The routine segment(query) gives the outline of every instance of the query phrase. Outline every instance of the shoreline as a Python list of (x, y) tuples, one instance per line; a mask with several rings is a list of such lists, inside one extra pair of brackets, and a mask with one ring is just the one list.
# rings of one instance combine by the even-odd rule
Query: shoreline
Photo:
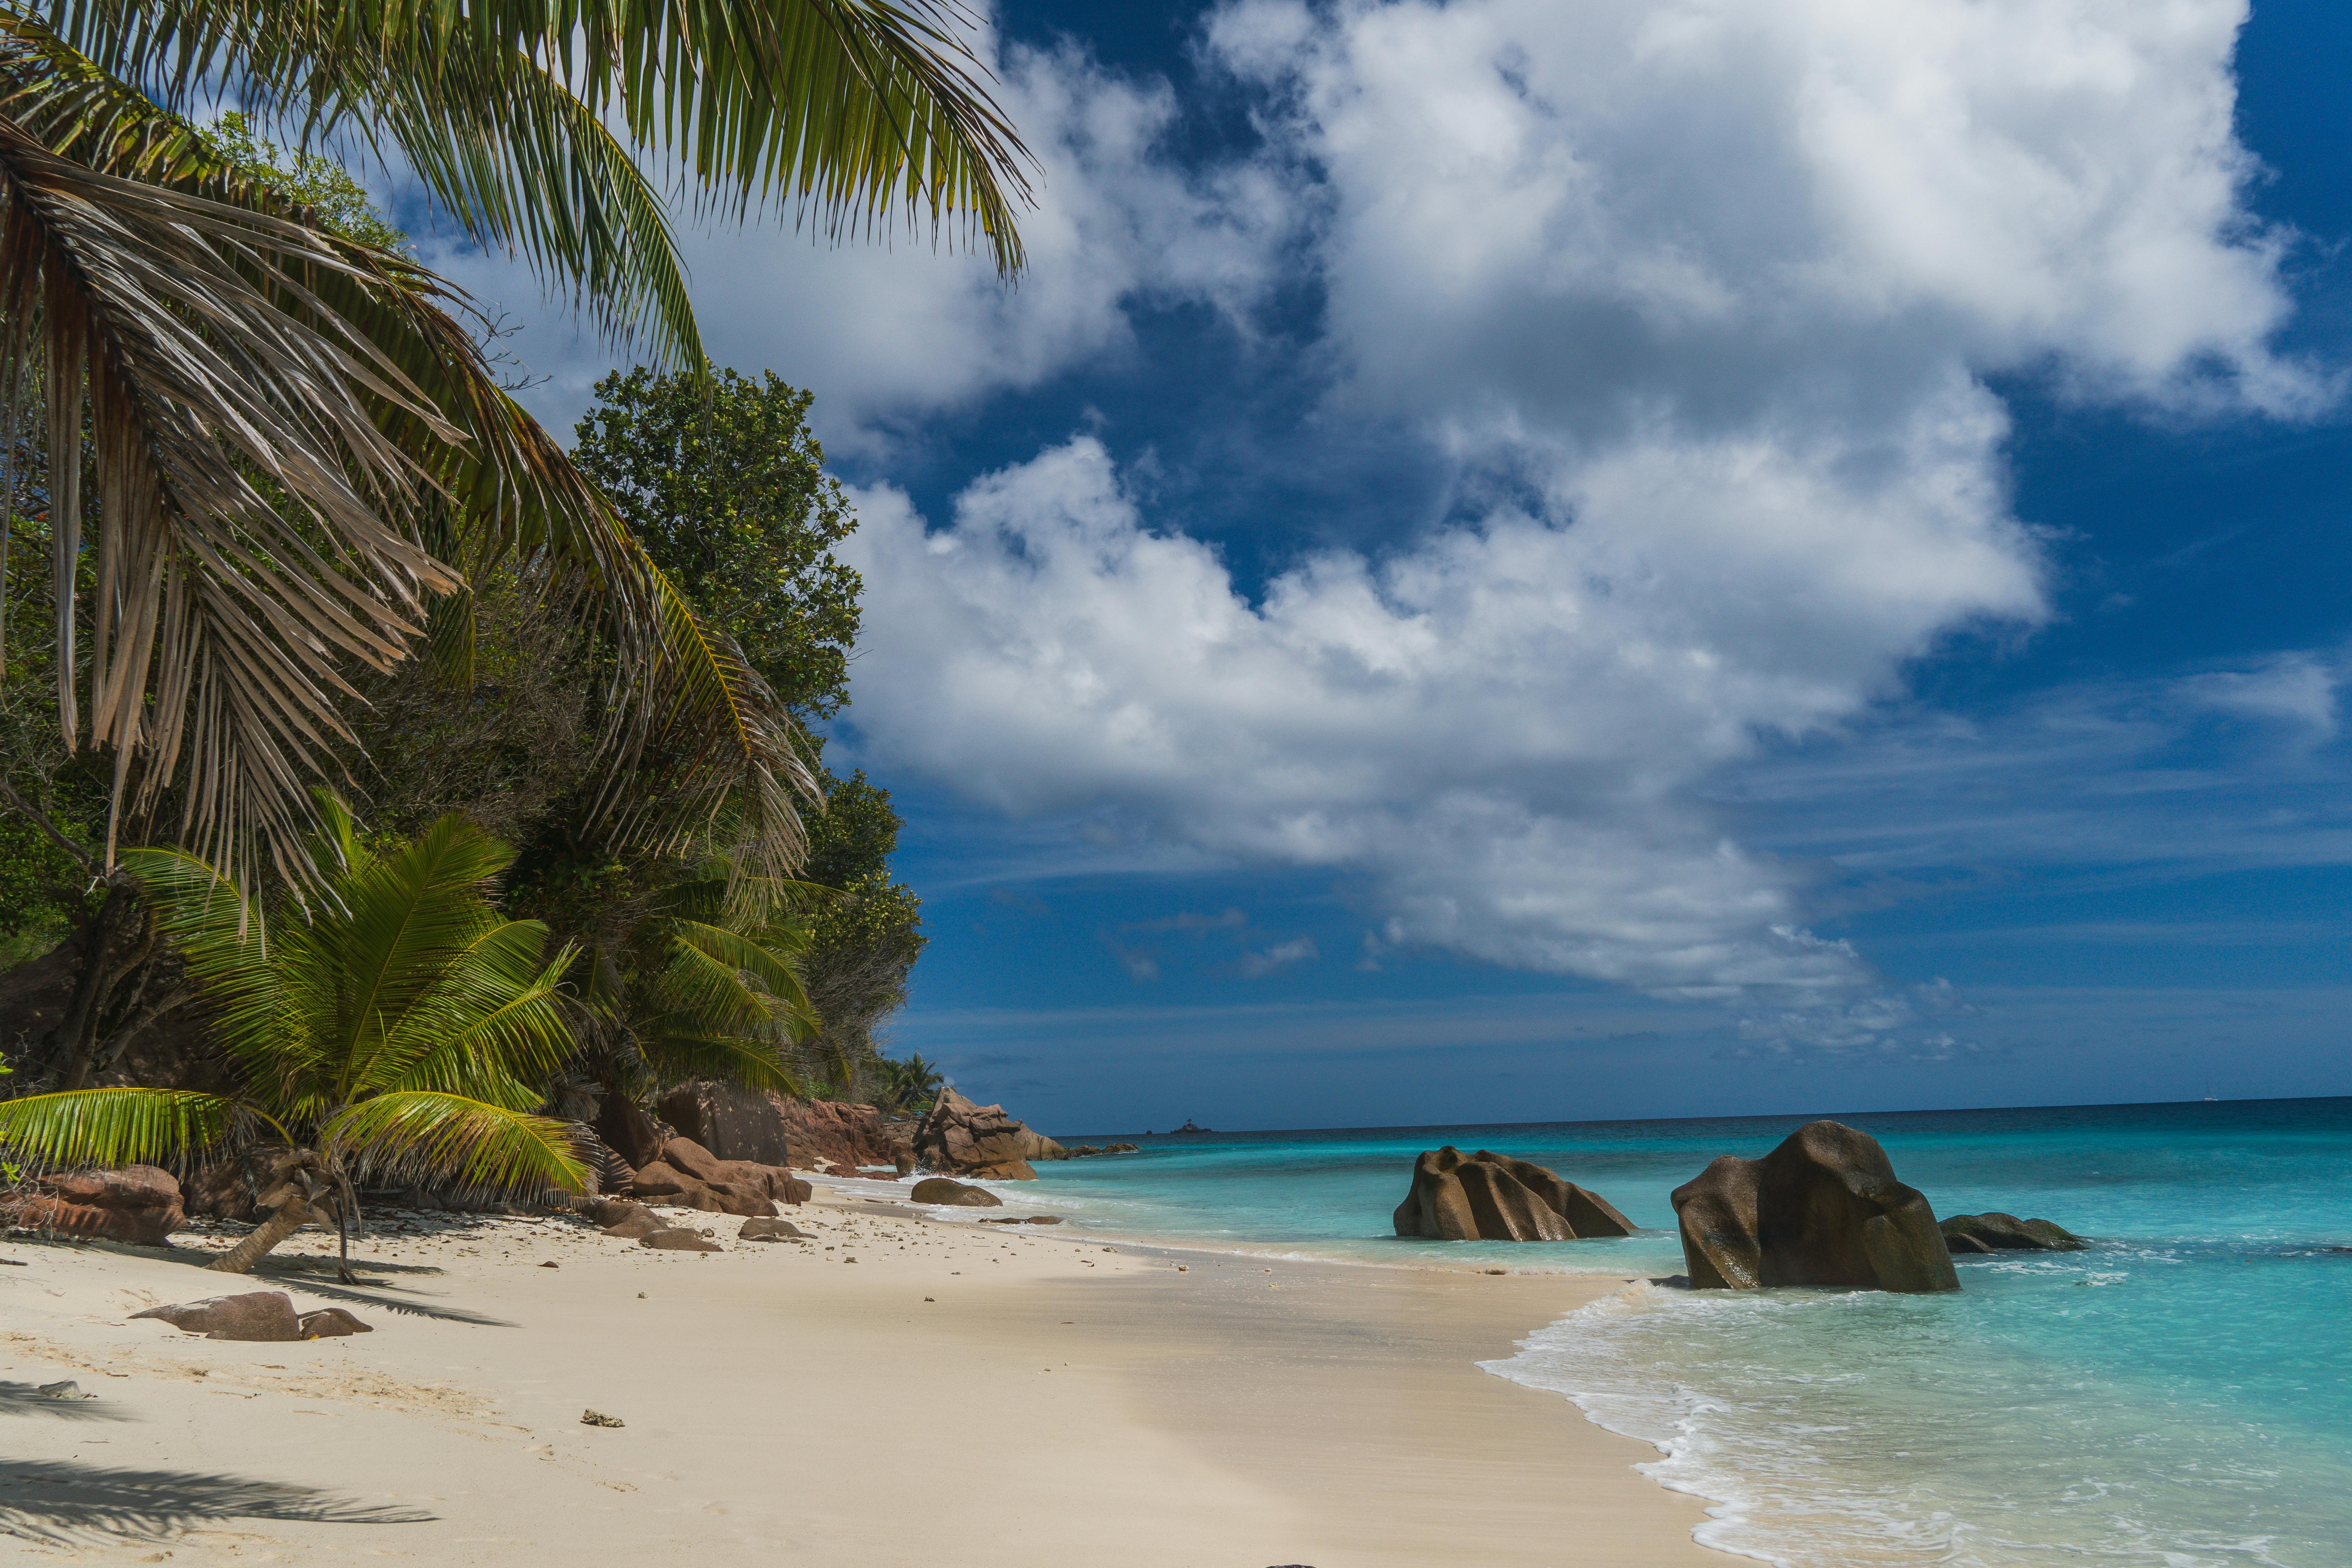
[[(879, 1198), (826, 1187), (789, 1218), (817, 1237), (809, 1243), (737, 1243), (730, 1217), (677, 1215), (718, 1234), (724, 1254), (666, 1253), (633, 1247), (568, 1218), (393, 1215), (354, 1254), (367, 1287), (333, 1283), (331, 1234), (304, 1231), (246, 1281), (198, 1271), (202, 1237), (167, 1252), (100, 1244), (12, 1241), (0, 1250), (32, 1266), (0, 1269), (0, 1525), (27, 1554), (66, 1561), (318, 1561), (392, 1553), (454, 1563), (558, 1561), (589, 1551), (656, 1562), (1034, 1564), (1092, 1560), (1176, 1565), (1506, 1563), (1718, 1564), (1737, 1561), (1693, 1541), (1705, 1509), (1633, 1469), (1657, 1450), (1594, 1425), (1572, 1401), (1480, 1370), (1574, 1307), (1619, 1288), (1620, 1276), (1310, 1262), (1013, 1226), (935, 1222)], [(270, 1288), (358, 1313), (374, 1333), (298, 1343), (213, 1342), (127, 1314), (148, 1305)], [(95, 1400), (43, 1401), (34, 1388), (72, 1378)], [(581, 1426), (583, 1407), (621, 1417), (621, 1430)]]

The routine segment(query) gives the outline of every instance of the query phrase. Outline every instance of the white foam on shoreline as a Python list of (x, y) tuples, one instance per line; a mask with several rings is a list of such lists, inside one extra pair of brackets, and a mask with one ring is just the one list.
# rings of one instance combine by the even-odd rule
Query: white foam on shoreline
[[(1516, 1356), (1478, 1364), (1496, 1376), (1570, 1398), (1597, 1426), (1651, 1443), (1662, 1457), (1636, 1468), (1664, 1487), (1706, 1500), (1709, 1517), (1693, 1533), (1706, 1546), (1788, 1568), (1994, 1568), (2089, 1561), (2175, 1568), (2307, 1568), (2309, 1558), (2274, 1555), (2275, 1536), (2235, 1531), (2148, 1492), (2147, 1413), (2109, 1400), (2063, 1424), (2048, 1419), (2050, 1387), (2011, 1395), (2037, 1378), (2035, 1364), (1983, 1342), (1930, 1298), (1895, 1298), (1874, 1292), (1695, 1293), (1641, 1282), (1580, 1308), (1524, 1339)], [(2038, 1272), (2065, 1268), (2091, 1286), (2116, 1278), (2085, 1260), (2035, 1259)], [(1905, 1375), (1949, 1357), (1952, 1379), (1924, 1384)], [(2205, 1479), (2224, 1485), (2228, 1460), (2213, 1454)]]

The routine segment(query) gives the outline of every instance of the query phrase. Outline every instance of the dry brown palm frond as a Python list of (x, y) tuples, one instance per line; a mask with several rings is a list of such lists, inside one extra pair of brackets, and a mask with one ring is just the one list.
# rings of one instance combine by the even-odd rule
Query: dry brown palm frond
[[(86, 740), (114, 753), (117, 820), (134, 763), (150, 794), (185, 763), (190, 834), (212, 858), (245, 868), (308, 817), (299, 802), (329, 735), (342, 733), (334, 696), (350, 691), (337, 666), (347, 659), (383, 668), (404, 656), (429, 595), (459, 586), (459, 575), (425, 552), (403, 521), (433, 476), (383, 430), (380, 410), (396, 410), (449, 441), (463, 439), (388, 354), (319, 298), (324, 279), (380, 288), (341, 248), (301, 224), (97, 171), (56, 154), (13, 119), (0, 116), (0, 312), (39, 326), (10, 346), (41, 360), (47, 391), (61, 721), (69, 745)], [(79, 492), (85, 383), (97, 505), (87, 688), (75, 690), (76, 575), (85, 510)]]
[[(118, 728), (92, 731), (125, 769), (148, 742), (141, 801), (151, 802), (184, 756), (186, 828), (218, 861), (226, 836), (278, 844), (308, 818), (307, 795), (326, 736), (343, 736), (330, 693), (350, 698), (332, 664), (349, 657), (379, 669), (401, 657), (429, 596), (436, 643), (446, 657), (467, 645), (462, 576), (509, 558), (523, 561), (599, 625), (614, 653), (606, 705), (612, 788), (604, 805), (644, 835), (684, 840), (726, 804), (747, 866), (773, 876), (796, 864), (803, 845), (795, 801), (822, 799), (792, 722), (733, 647), (685, 604), (554, 440), (501, 389), (463, 320), (465, 296), (409, 259), (320, 232), (310, 213), (225, 161), (189, 127), (86, 60), (37, 23), (0, 15), (0, 120), (46, 145), (50, 183), (81, 178), (176, 237), (156, 242), (204, 250), (197, 262), (248, 287), (240, 305), (283, 311), (278, 335), (311, 347), (257, 360), (266, 401), (294, 368), (307, 377), (310, 447), (277, 443), (268, 420), (242, 419), (287, 474), (256, 465), (311, 527), (292, 530), (268, 507), (207, 549), (173, 555), (158, 588), (164, 644), (204, 631), (218, 647), (209, 665), (165, 660), (157, 668), (149, 734), (119, 727), (142, 689), (138, 649), (125, 661), (113, 646), (152, 622), (110, 621), (106, 690)], [(116, 403), (101, 473), (136, 513), (147, 491), (139, 405)], [(162, 290), (143, 300), (194, 344), (211, 348), (235, 313)], [(279, 743), (245, 767), (224, 748), (257, 726)], [(621, 786), (654, 758), (667, 788), (635, 799)], [(119, 571), (151, 563), (134, 530), (123, 530)], [(225, 371), (182, 400), (195, 410), (232, 387)], [(255, 594), (292, 558), (294, 593)], [(132, 235), (118, 226), (84, 237), (95, 256)], [(342, 547), (322, 561), (308, 542), (321, 533)], [(132, 303), (159, 282), (151, 270), (131, 281)], [(202, 215), (186, 234), (172, 228), (173, 213)], [(260, 498), (249, 484), (232, 498), (248, 511)], [(164, 515), (186, 488), (156, 490)], [(232, 478), (242, 451), (221, 452)], [(324, 487), (326, 510), (302, 486)]]

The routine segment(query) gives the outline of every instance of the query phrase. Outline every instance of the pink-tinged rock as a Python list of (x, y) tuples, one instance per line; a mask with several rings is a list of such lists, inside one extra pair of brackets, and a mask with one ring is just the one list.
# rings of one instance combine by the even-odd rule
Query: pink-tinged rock
[(625, 1217), (604, 1229), (603, 1234), (624, 1239), (635, 1240), (669, 1227), (658, 1217), (640, 1208), (638, 1213)]
[(134, 1165), (119, 1169), (41, 1176), (27, 1181), (25, 1190), (0, 1200), (7, 1222), (25, 1228), (50, 1231), (71, 1237), (105, 1239), (147, 1246), (161, 1246), (186, 1222), (180, 1184), (171, 1173), (154, 1166)]
[(1035, 1179), (1030, 1161), (1067, 1159), (1068, 1153), (1057, 1142), (1034, 1132), (998, 1105), (978, 1106), (950, 1088), (942, 1089), (913, 1138), (914, 1157), (936, 1172), (957, 1174), (984, 1174), (1004, 1179)]
[(639, 1240), (640, 1247), (661, 1250), (700, 1252), (721, 1252), (723, 1247), (694, 1231), (679, 1228), (664, 1230), (649, 1234)]
[(132, 1320), (156, 1318), (186, 1331), (215, 1340), (255, 1342), (295, 1341), (306, 1337), (289, 1296), (284, 1291), (262, 1291), (210, 1299), (194, 1303), (156, 1307), (131, 1315)]
[(301, 1314), (299, 1319), (301, 1339), (347, 1336), (373, 1331), (372, 1327), (341, 1307), (330, 1307)]
[(672, 1137), (662, 1147), (662, 1163), (707, 1184), (729, 1179), (719, 1161), (693, 1139), (683, 1137)]

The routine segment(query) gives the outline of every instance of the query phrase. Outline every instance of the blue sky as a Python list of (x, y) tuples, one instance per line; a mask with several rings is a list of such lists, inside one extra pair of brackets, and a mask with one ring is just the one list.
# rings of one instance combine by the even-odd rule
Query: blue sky
[[(830, 457), (859, 498), (868, 631), (834, 752), (893, 788), (909, 821), (898, 869), (923, 894), (932, 941), (895, 1039), (1047, 1128), (1295, 1127), (2352, 1093), (2344, 941), (2352, 840), (2342, 707), (2352, 574), (2350, 17), (2333, 5), (2221, 0), (1685, 0), (1301, 5), (1242, 0), (1212, 8), (1008, 4), (982, 44), (1045, 171), (1029, 278), (1009, 296), (971, 258), (912, 240), (829, 253), (784, 225), (691, 237), (696, 293), (719, 359), (811, 385)], [(567, 421), (609, 357), (499, 263), (451, 253), (444, 265), (522, 317), (542, 416)]]

